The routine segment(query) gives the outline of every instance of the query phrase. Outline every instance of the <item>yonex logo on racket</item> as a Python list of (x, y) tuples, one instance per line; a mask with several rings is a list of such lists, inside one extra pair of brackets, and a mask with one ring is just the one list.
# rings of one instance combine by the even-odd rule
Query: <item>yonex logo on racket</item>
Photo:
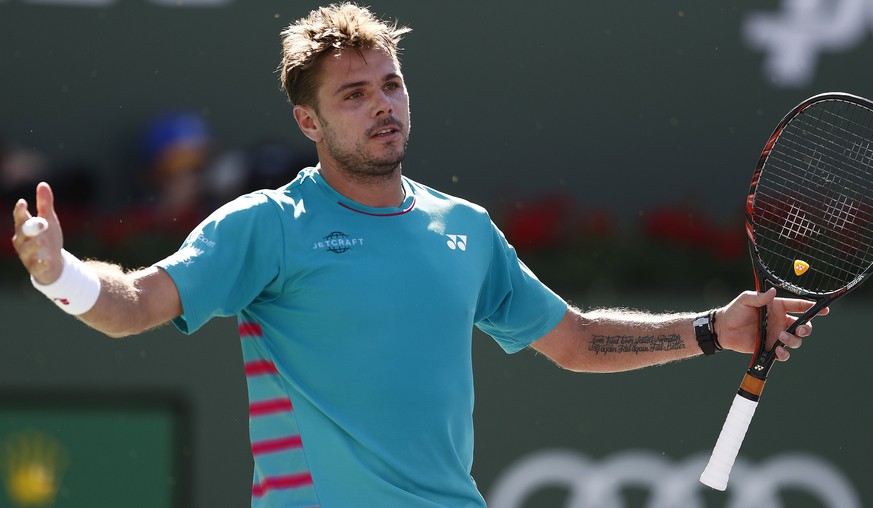
[(452, 250), (458, 250), (465, 251), (467, 246), (467, 235), (457, 235), (450, 234), (446, 235), (449, 239), (447, 242), (448, 247)]
[(807, 262), (798, 259), (794, 261), (794, 271), (797, 276), (800, 276), (806, 273), (810, 266)]

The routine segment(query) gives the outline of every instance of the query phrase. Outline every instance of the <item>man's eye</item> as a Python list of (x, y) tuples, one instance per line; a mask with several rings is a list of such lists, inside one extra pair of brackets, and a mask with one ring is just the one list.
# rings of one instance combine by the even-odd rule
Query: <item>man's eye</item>
[(361, 96), (362, 94), (359, 92), (353, 92), (346, 97), (347, 100), (354, 99), (355, 99)]

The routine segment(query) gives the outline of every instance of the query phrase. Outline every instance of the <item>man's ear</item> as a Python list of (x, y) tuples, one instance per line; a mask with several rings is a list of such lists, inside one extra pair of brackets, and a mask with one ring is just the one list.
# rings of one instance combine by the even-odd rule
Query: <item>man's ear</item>
[(299, 128), (306, 137), (317, 143), (321, 141), (323, 137), (322, 128), (313, 108), (303, 105), (295, 105), (293, 108), (293, 114)]

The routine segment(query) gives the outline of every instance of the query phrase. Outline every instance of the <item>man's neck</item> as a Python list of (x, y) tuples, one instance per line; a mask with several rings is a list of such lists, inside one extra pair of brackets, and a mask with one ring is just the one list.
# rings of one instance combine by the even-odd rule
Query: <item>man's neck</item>
[(395, 170), (388, 174), (371, 176), (355, 174), (327, 165), (320, 163), (318, 168), (321, 175), (332, 188), (344, 196), (360, 204), (371, 207), (397, 207), (401, 205), (406, 196), (401, 177), (401, 168), (399, 164)]

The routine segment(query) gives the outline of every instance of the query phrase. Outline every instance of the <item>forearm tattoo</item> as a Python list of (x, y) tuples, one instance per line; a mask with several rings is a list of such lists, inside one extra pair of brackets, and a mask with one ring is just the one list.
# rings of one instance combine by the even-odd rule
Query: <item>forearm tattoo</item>
[(612, 336), (600, 335), (594, 335), (588, 347), (595, 355), (615, 353), (631, 353), (636, 354), (668, 351), (684, 349), (685, 345), (678, 334), (662, 335), (646, 335), (636, 336), (616, 335)]

